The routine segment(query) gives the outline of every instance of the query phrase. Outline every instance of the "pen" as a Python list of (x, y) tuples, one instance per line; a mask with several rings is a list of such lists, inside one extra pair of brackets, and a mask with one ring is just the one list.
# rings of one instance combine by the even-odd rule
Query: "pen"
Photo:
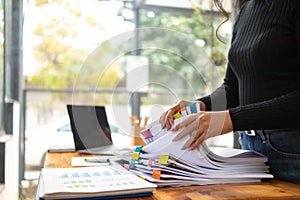
[(110, 162), (109, 158), (85, 158), (85, 160), (84, 158), (85, 162), (94, 163), (110, 163)]

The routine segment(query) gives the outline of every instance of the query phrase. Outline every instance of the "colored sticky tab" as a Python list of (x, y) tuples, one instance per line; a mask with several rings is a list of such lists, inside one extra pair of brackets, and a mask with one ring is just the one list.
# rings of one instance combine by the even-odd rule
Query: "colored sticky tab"
[(164, 164), (162, 165), (167, 164), (168, 164), (168, 162), (169, 156), (167, 155), (161, 155), (159, 158), (158, 163), (160, 164)]
[(189, 105), (185, 107), (187, 108), (186, 109), (187, 115), (191, 114), (191, 109)]
[(141, 151), (143, 146), (137, 146), (135, 150), (135, 152), (140, 152)]
[(160, 179), (161, 174), (161, 170), (153, 170), (152, 175), (152, 177), (156, 179)]
[(187, 111), (185, 107), (184, 106), (181, 110), (181, 114), (184, 118), (187, 114)]
[(147, 129), (144, 130), (139, 133), (146, 139), (151, 138), (153, 136), (149, 130)]
[(131, 169), (129, 168), (131, 167), (127, 164), (123, 164), (125, 165), (123, 167), (127, 170)]
[(151, 169), (152, 165), (153, 161), (154, 160), (150, 159), (148, 161), (148, 167), (150, 167)]
[(197, 113), (197, 110), (196, 103), (192, 103), (194, 104), (190, 104), (189, 106), (191, 110), (191, 113)]
[(198, 113), (199, 112), (201, 111), (200, 104), (201, 103), (196, 103), (196, 107)]
[(129, 166), (132, 168), (136, 167), (135, 166), (135, 162), (132, 158), (129, 163)]
[(139, 156), (140, 152), (133, 152), (132, 155), (132, 159), (134, 160), (138, 160), (139, 158)]
[(146, 144), (148, 144), (152, 142), (153, 141), (152, 138), (147, 139), (145, 140)]
[(176, 164), (175, 163), (171, 163), (172, 168), (173, 167), (176, 167)]
[(182, 117), (181, 113), (178, 112), (174, 114), (173, 117), (175, 119), (181, 118)]

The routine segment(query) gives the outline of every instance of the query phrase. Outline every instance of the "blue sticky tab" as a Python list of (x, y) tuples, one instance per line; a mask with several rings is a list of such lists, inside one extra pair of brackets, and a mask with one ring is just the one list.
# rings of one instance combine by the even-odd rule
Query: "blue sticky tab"
[(197, 113), (197, 110), (196, 103), (191, 104), (189, 105), (191, 110), (191, 113)]
[(137, 146), (135, 150), (135, 152), (140, 152), (141, 151), (143, 146)]
[(131, 159), (129, 163), (129, 166), (132, 168), (136, 167), (135, 166), (135, 160)]

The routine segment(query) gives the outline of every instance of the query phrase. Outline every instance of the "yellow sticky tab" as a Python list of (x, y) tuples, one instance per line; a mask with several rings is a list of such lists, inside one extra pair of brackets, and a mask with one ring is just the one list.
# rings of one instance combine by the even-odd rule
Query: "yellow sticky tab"
[(132, 159), (134, 160), (138, 160), (139, 158), (139, 154), (141, 153), (137, 152), (133, 152), (132, 155)]
[(180, 112), (178, 112), (174, 114), (173, 117), (175, 119), (181, 118), (182, 116)]
[(161, 155), (159, 158), (158, 163), (161, 164), (168, 164), (168, 162), (169, 156), (167, 155)]

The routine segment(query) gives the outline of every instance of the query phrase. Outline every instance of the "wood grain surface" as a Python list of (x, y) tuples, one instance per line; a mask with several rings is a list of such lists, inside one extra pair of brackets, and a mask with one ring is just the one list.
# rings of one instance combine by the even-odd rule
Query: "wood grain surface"
[[(256, 200), (260, 199), (265, 200), (278, 199), (282, 200), (291, 199), (300, 199), (300, 185), (290, 183), (274, 179), (270, 180), (264, 180), (260, 183), (226, 184), (211, 185), (197, 186), (173, 187), (157, 188), (152, 197), (134, 198), (125, 198), (128, 200), (229, 200), (233, 199), (238, 200)], [(45, 161), (44, 168), (62, 168), (71, 167), (71, 161), (72, 157), (79, 156), (88, 156), (87, 154), (71, 153), (48, 153)]]

